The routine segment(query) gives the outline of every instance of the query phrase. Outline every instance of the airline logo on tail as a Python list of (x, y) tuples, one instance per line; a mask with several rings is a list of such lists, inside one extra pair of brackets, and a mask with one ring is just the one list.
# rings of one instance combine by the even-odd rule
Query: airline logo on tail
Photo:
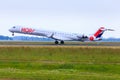
[(89, 37), (90, 42), (91, 41), (94, 41), (95, 39), (100, 38), (106, 29), (104, 27), (100, 27), (102, 28), (98, 29), (98, 31), (93, 35)]

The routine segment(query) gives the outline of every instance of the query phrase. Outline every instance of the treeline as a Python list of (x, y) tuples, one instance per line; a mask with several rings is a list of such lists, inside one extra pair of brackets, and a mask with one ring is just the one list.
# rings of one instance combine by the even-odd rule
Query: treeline
[(12, 37), (6, 36), (4, 36), (0, 35), (0, 40), (13, 40)]
[[(12, 37), (0, 35), (0, 40), (8, 40), (21, 41), (53, 41), (53, 39), (42, 37), (37, 37), (23, 36), (16, 36)], [(120, 42), (120, 38), (105, 38), (101, 41), (106, 42)]]
[(21, 41), (51, 41), (53, 40), (49, 38), (45, 38), (41, 37), (43, 38), (39, 37), (35, 37), (23, 36), (16, 36), (12, 37), (0, 35), (0, 40), (8, 40)]

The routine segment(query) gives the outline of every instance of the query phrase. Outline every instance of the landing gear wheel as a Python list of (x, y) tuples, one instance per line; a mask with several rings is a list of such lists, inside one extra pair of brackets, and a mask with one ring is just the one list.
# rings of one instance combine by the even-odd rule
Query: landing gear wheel
[(12, 33), (12, 36), (14, 36), (14, 33)]
[(57, 41), (55, 41), (55, 44), (59, 44), (59, 42)]
[(59, 42), (62, 44), (64, 44), (64, 41)]

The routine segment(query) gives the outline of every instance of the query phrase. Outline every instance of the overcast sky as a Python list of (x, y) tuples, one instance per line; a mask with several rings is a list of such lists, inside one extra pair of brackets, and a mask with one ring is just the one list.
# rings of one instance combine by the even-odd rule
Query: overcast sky
[(107, 38), (110, 37), (114, 37), (119, 38), (120, 36), (120, 0), (0, 0), (0, 35), (4, 35), (11, 36), (11, 33), (7, 30), (10, 28), (15, 25), (21, 25), (29, 27), (36, 27), (40, 29), (41, 28), (54, 30), (66, 32), (80, 33), (83, 34), (93, 34), (99, 27), (103, 26), (107, 28), (111, 28), (116, 30), (113, 32), (106, 32), (103, 37)]

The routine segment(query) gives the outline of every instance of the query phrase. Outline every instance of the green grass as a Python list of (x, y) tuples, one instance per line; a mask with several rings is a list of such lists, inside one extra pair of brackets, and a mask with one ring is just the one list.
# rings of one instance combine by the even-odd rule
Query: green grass
[(55, 47), (56, 46), (52, 47), (0, 47), (0, 79), (3, 80), (3, 79), (6, 80), (120, 80), (120, 47), (76, 47), (69, 47), (59, 46)]

